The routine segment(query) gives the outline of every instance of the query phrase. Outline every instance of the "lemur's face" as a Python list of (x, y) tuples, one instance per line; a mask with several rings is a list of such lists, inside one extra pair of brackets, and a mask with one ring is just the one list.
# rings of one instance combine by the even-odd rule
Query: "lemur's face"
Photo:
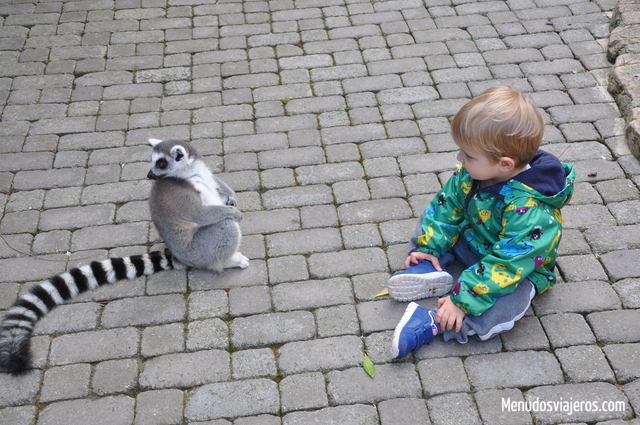
[(187, 174), (190, 166), (193, 161), (189, 154), (188, 150), (182, 145), (172, 142), (168, 142), (155, 139), (149, 139), (149, 143), (153, 146), (152, 159), (152, 166), (147, 175), (148, 179), (156, 180), (166, 176), (183, 177)]

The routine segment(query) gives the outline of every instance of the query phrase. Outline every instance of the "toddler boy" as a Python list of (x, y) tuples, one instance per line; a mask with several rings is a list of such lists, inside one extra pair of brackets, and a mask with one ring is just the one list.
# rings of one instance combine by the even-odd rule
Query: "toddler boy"
[[(562, 163), (552, 154), (539, 150), (544, 130), (544, 118), (524, 94), (510, 87), (497, 87), (486, 91), (463, 106), (452, 121), (452, 138), (460, 150), (457, 157), (461, 164), (420, 217), (405, 264), (406, 270), (394, 274), (388, 282), (389, 294), (398, 301), (407, 301), (452, 293), (438, 299), (438, 310), (425, 309), (412, 301), (395, 330), (391, 350), (392, 357), (402, 357), (432, 341), (435, 335), (443, 334), (444, 341), (454, 339), (466, 344), (470, 335), (485, 340), (509, 329), (525, 314), (534, 296), (552, 287), (557, 282), (554, 271), (558, 245), (562, 234), (562, 216), (560, 210), (571, 198), (575, 173), (572, 166)], [(466, 268), (455, 283), (445, 267), (456, 257)]]

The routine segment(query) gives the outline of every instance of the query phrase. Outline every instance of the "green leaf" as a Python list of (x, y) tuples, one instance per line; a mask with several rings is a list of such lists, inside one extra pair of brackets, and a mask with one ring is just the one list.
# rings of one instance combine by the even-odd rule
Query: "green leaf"
[(389, 295), (389, 292), (387, 287), (377, 294), (373, 296), (375, 297), (373, 298), (377, 297)]
[(372, 378), (374, 378), (376, 373), (376, 369), (374, 364), (365, 352), (363, 362), (363, 367), (367, 374)]

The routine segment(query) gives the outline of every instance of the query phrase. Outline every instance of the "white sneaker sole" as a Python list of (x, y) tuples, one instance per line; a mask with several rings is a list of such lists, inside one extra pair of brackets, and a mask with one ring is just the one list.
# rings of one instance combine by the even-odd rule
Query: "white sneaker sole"
[(403, 328), (411, 317), (419, 304), (411, 302), (407, 307), (400, 321), (396, 327), (394, 332), (390, 353), (393, 359), (397, 358), (399, 354), (399, 350), (398, 346), (400, 334)]
[(424, 298), (443, 296), (451, 291), (453, 287), (453, 278), (448, 272), (435, 272), (423, 274), (402, 274), (393, 276), (389, 279), (388, 286), (389, 294), (395, 299), (399, 301), (411, 301)]

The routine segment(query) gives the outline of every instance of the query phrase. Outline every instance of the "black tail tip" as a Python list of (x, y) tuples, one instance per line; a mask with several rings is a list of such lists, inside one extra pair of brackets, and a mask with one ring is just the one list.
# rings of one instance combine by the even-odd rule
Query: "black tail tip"
[(26, 344), (20, 344), (20, 347), (16, 350), (0, 350), (0, 370), (3, 372), (8, 373), (14, 376), (21, 376), (27, 374), (32, 368), (32, 357), (30, 348), (27, 339)]
[(0, 370), (14, 376), (21, 376), (25, 375), (32, 370), (30, 361), (21, 358), (4, 359), (0, 364)]

